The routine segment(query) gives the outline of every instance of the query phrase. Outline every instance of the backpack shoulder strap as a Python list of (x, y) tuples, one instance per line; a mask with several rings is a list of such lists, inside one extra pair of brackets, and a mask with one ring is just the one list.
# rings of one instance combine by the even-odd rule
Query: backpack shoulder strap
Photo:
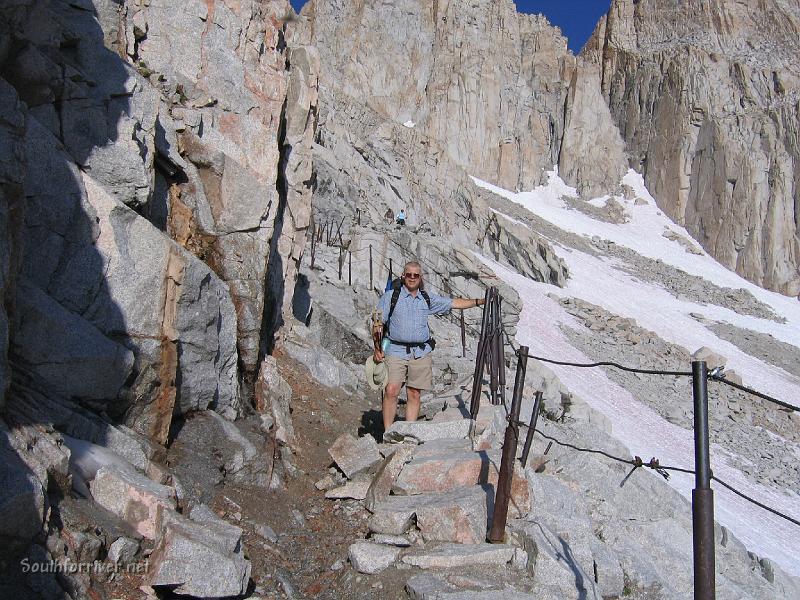
[(390, 303), (389, 312), (385, 323), (385, 327), (384, 332), (388, 335), (390, 325), (390, 321), (395, 308), (398, 301), (401, 290), (401, 288), (397, 287), (393, 289), (391, 298)]
[(429, 294), (423, 289), (420, 289), (420, 293), (421, 293), (424, 299), (425, 299), (429, 309), (431, 308), (431, 302)]

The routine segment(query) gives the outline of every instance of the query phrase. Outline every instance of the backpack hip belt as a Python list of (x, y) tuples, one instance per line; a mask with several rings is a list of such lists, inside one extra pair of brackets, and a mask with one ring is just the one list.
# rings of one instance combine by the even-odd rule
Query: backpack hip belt
[(431, 338), (423, 342), (412, 342), (414, 343), (396, 341), (389, 338), (389, 341), (393, 344), (405, 347), (406, 351), (406, 355), (411, 353), (411, 348), (419, 348), (424, 350), (426, 345), (430, 345), (432, 351), (435, 347), (436, 343), (435, 339)]

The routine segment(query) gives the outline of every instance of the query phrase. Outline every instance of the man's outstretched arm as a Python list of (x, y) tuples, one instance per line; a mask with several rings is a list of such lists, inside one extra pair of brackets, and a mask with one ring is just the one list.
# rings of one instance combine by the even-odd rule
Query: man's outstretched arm
[(457, 309), (466, 309), (478, 306), (484, 305), (484, 299), (472, 298), (453, 298), (452, 308)]

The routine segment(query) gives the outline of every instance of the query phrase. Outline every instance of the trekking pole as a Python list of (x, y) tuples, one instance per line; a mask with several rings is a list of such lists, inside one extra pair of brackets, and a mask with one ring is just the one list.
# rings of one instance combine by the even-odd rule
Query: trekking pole
[(369, 289), (372, 290), (373, 288), (373, 261), (372, 250), (372, 246), (370, 243), (369, 250)]
[(503, 444), (501, 464), (497, 486), (491, 528), (487, 540), (492, 543), (500, 543), (504, 541), (508, 510), (508, 505), (511, 494), (516, 453), (518, 442), (518, 421), (521, 405), (527, 363), (528, 347), (521, 346), (517, 353), (518, 361), (511, 410)]
[(709, 451), (708, 408), (707, 383), (708, 374), (706, 361), (692, 361), (692, 374), (694, 410), (695, 475), (695, 488), (692, 492), (693, 536), (694, 577), (694, 600), (714, 600), (715, 594), (714, 506), (713, 491), (710, 487), (711, 475)]
[(392, 258), (389, 258), (389, 278), (392, 279), (393, 277), (393, 262)]
[(536, 391), (535, 398), (531, 417), (521, 458), (522, 467), (526, 467), (528, 458), (534, 435), (540, 411), (543, 395), (542, 391)]
[(352, 251), (348, 250), (348, 285), (352, 287)]
[(339, 250), (338, 271), (338, 276), (340, 282), (342, 279), (343, 257), (343, 247), (340, 246)]

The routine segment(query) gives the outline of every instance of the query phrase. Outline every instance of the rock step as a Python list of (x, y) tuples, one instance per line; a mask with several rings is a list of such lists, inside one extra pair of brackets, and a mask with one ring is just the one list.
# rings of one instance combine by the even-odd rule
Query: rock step
[[(417, 453), (403, 468), (392, 487), (392, 492), (398, 495), (417, 495), (429, 493), (438, 493), (475, 485), (487, 485), (496, 486), (498, 480), (501, 461), (501, 454), (499, 450), (486, 451), (452, 450), (428, 455)], [(509, 508), (509, 515), (514, 519), (529, 512), (531, 503), (529, 485), (524, 471), (519, 464), (515, 464)]]
[(395, 421), (383, 435), (384, 442), (400, 442), (408, 440), (423, 443), (443, 439), (466, 439), (475, 423), (469, 419), (463, 418), (456, 420), (434, 421), (416, 421), (412, 422), (402, 421)]
[(486, 537), (488, 517), (487, 509), (488, 501), (493, 495), (493, 489), (488, 486), (476, 485), (443, 493), (412, 496), (391, 496), (374, 508), (373, 515), (369, 522), (370, 529), (373, 533), (399, 535), (404, 533), (411, 527), (415, 516), (417, 526), (426, 542), (434, 541), (455, 542), (466, 544), (473, 544), (483, 541)]
[(406, 583), (406, 590), (412, 600), (547, 600), (547, 598), (516, 589), (513, 583), (496, 577), (478, 577), (472, 572), (468, 575), (457, 573), (438, 573), (424, 572), (410, 578)]
[(425, 569), (446, 569), (477, 565), (500, 566), (505, 566), (510, 563), (515, 568), (522, 569), (526, 568), (528, 560), (527, 553), (520, 548), (509, 544), (492, 544), (486, 543), (470, 544), (445, 543), (434, 547), (411, 551), (403, 555), (401, 561), (405, 564)]

